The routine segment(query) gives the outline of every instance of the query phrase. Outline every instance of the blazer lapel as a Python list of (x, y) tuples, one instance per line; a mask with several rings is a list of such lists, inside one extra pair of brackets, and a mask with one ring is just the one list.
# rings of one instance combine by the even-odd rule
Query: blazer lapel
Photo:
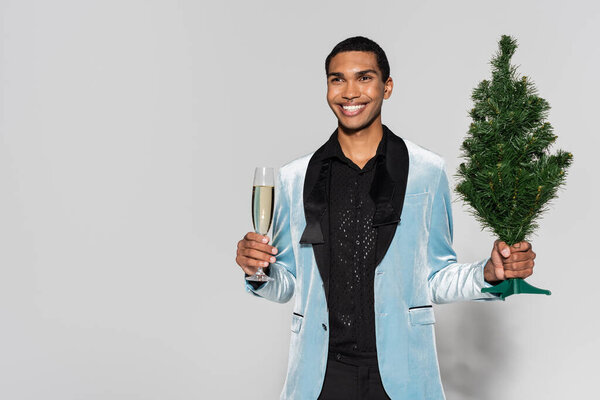
[(380, 263), (387, 251), (393, 239), (397, 226), (400, 221), (409, 173), (409, 155), (405, 142), (383, 124), (383, 128), (387, 133), (385, 160), (379, 158), (370, 192), (371, 196), (376, 205), (376, 209), (373, 220), (373, 226), (377, 228), (376, 259), (376, 267)]
[[(408, 176), (409, 161), (407, 148), (403, 140), (383, 125), (384, 132), (387, 136), (385, 158), (379, 157), (372, 185), (369, 193), (375, 203), (376, 208), (373, 220), (373, 226), (377, 228), (376, 261), (376, 267), (380, 263), (386, 253), (393, 238), (401, 215)], [(329, 189), (332, 141), (337, 139), (337, 129), (331, 136), (329, 140), (314, 153), (307, 166), (303, 190), (303, 198), (306, 222), (306, 226), (299, 243), (312, 245), (317, 265), (324, 285), (325, 295), (328, 300), (329, 286), (329, 270), (330, 266), (329, 253)]]
[(316, 262), (323, 282), (326, 298), (328, 300), (329, 286), (329, 243), (328, 239), (329, 235), (329, 209), (328, 205), (329, 197), (329, 189), (331, 157), (331, 140), (337, 140), (337, 129), (331, 136), (329, 140), (315, 152), (309, 161), (305, 177), (303, 191), (303, 197), (306, 223), (306, 227), (300, 240), (300, 244), (312, 244)]

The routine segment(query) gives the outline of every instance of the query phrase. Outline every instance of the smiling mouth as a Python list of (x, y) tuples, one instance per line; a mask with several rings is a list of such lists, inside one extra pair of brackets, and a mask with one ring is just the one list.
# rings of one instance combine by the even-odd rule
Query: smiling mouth
[(357, 115), (361, 112), (363, 111), (366, 106), (366, 104), (346, 105), (341, 105), (342, 104), (339, 105), (341, 109), (343, 114), (347, 116), (353, 116)]

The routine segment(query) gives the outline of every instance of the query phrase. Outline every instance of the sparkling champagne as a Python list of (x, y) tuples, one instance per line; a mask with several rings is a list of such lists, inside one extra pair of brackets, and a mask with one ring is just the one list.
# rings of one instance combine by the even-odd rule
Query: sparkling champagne
[(272, 220), (274, 200), (274, 186), (268, 186), (256, 185), (253, 186), (252, 199), (252, 219), (255, 231), (256, 232), (265, 235), (269, 230)]
[[(255, 232), (261, 235), (266, 235), (270, 228), (273, 215), (274, 205), (274, 172), (273, 168), (267, 167), (256, 167), (255, 169), (252, 196), (252, 211), (251, 209), (252, 220)], [(262, 282), (273, 281), (274, 279), (265, 274), (261, 264), (253, 275), (246, 277), (246, 280), (251, 281)]]

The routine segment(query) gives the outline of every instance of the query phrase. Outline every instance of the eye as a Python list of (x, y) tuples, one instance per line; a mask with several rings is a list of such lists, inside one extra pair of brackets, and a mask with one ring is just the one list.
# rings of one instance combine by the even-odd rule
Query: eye
[(362, 76), (358, 79), (362, 81), (367, 81), (372, 79), (372, 77), (365, 75)]
[(337, 77), (335, 77), (331, 79), (330, 82), (334, 83), (341, 82), (341, 79)]

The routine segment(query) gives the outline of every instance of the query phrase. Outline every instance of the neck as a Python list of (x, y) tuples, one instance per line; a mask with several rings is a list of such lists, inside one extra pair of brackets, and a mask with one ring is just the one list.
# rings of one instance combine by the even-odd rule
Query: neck
[(363, 129), (357, 130), (347, 130), (338, 124), (337, 137), (344, 155), (361, 168), (373, 157), (375, 156), (377, 148), (383, 136), (383, 129), (380, 116), (373, 121), (373, 122)]

